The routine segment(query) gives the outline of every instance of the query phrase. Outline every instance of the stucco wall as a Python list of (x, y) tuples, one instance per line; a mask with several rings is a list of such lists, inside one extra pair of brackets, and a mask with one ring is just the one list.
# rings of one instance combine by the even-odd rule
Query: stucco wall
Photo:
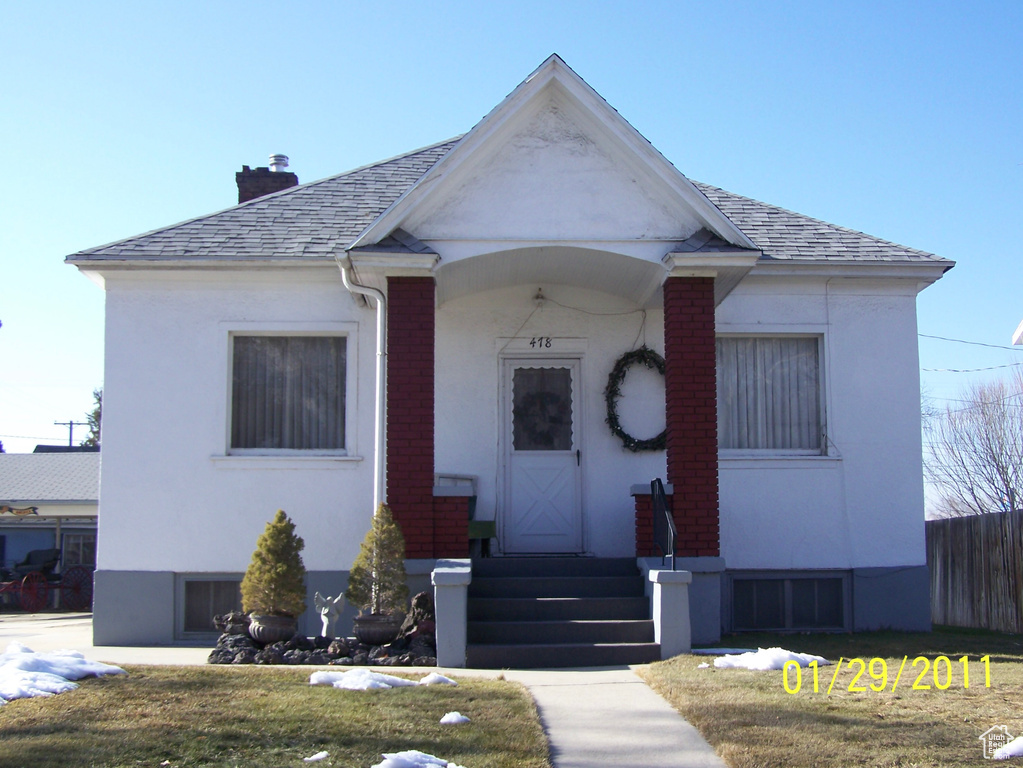
[[(334, 268), (283, 270), (108, 275), (103, 479), (101, 493), (99, 567), (106, 570), (243, 571), (265, 523), (279, 507), (291, 514), (306, 542), (305, 561), (310, 570), (346, 570), (354, 558), (372, 512), (373, 310), (358, 306), (344, 290)], [(810, 333), (824, 336), (823, 374), (828, 433), (827, 457), (783, 458), (721, 457), (721, 553), (729, 569), (880, 567), (924, 563), (914, 287), (888, 286), (863, 280), (770, 279), (751, 276), (717, 310), (718, 333)], [(665, 475), (664, 453), (629, 453), (610, 433), (605, 423), (604, 387), (615, 360), (639, 341), (663, 352), (662, 311), (654, 307), (641, 314), (630, 302), (598, 292), (556, 285), (542, 287), (549, 300), (537, 309), (534, 284), (483, 292), (442, 303), (437, 312), (436, 470), (479, 477), (478, 518), (494, 518), (500, 505), (502, 453), (499, 445), (500, 359), (506, 340), (515, 335), (571, 339), (581, 359), (582, 468), (585, 550), (604, 557), (634, 554), (634, 515), (629, 487)], [(306, 459), (227, 457), (230, 330), (348, 330), (355, 373), (349, 388), (351, 457)], [(663, 392), (655, 375), (633, 368), (620, 407), (627, 430), (649, 437), (664, 426)]]
[(777, 281), (750, 277), (722, 303), (717, 312), (717, 333), (810, 333), (824, 336), (823, 374), (827, 430), (827, 456), (800, 458), (738, 458), (723, 452), (720, 467), (722, 553), (729, 568), (830, 568), (917, 565), (925, 563), (918, 362), (915, 306), (916, 284), (895, 285), (866, 280), (816, 279)]
[[(101, 570), (230, 572), (245, 571), (258, 536), (279, 507), (291, 516), (306, 544), (303, 556), (308, 569), (345, 571), (354, 559), (372, 513), (373, 377), (374, 373), (373, 310), (359, 307), (344, 289), (336, 268), (293, 268), (287, 271), (273, 270), (109, 274), (106, 280), (106, 352), (103, 461), (98, 566)], [(227, 457), (229, 418), (227, 408), (231, 374), (228, 339), (231, 330), (349, 331), (349, 362), (357, 373), (348, 376), (349, 458), (298, 458)]]
[[(893, 286), (865, 280), (769, 280), (753, 277), (717, 308), (718, 333), (797, 333), (823, 336), (822, 378), (826, 410), (827, 455), (808, 457), (754, 457), (723, 453), (720, 464), (722, 553), (729, 568), (771, 569), (872, 567), (923, 564), (923, 514), (914, 284)], [(615, 359), (634, 344), (642, 316), (583, 313), (628, 311), (632, 306), (604, 294), (558, 286), (543, 288), (553, 300), (534, 312), (534, 287), (495, 290), (446, 303), (438, 312), (437, 465), (439, 471), (478, 475), (480, 484), (479, 515), (491, 519), (500, 505), (502, 453), (498, 444), (500, 373), (495, 338), (531, 335), (586, 339), (582, 370), (584, 423), (583, 498), (587, 551), (604, 556), (632, 555), (632, 512), (627, 493), (629, 485), (664, 476), (664, 453), (630, 454), (612, 438), (604, 422), (604, 386)], [(663, 409), (655, 397), (644, 402), (639, 394), (657, 392), (648, 380), (620, 401), (635, 425), (663, 424)], [(649, 345), (663, 351), (662, 313), (655, 309), (648, 311), (644, 335)]]

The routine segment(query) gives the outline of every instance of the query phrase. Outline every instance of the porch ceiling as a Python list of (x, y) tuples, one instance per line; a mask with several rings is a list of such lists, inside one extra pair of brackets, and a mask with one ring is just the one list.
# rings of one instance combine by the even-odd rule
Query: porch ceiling
[(658, 305), (661, 301), (660, 287), (667, 273), (663, 264), (605, 251), (567, 246), (535, 246), (500, 251), (440, 264), (436, 270), (438, 303), (497, 288), (534, 283), (538, 286), (551, 285), (572, 285), (595, 290), (627, 299), (641, 306)]

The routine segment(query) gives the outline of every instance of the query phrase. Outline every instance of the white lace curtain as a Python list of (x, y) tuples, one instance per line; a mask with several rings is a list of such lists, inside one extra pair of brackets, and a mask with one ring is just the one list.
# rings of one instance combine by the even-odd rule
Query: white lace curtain
[(723, 449), (754, 450), (768, 449), (818, 453), (821, 447), (822, 423), (818, 339), (813, 337), (718, 337), (717, 342), (717, 373), (719, 446)]
[(345, 366), (346, 338), (334, 336), (235, 336), (234, 341), (232, 404), (232, 449), (341, 450), (345, 448)]

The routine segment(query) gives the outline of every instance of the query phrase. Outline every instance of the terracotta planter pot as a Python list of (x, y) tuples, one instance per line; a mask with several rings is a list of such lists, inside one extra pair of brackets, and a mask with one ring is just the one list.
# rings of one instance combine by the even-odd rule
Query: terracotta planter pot
[(358, 640), (365, 645), (376, 646), (388, 644), (396, 638), (403, 622), (403, 617), (399, 615), (379, 614), (368, 614), (354, 618), (353, 633)]
[(297, 619), (292, 617), (252, 614), (249, 626), (249, 634), (256, 641), (265, 645), (290, 639), (297, 633)]

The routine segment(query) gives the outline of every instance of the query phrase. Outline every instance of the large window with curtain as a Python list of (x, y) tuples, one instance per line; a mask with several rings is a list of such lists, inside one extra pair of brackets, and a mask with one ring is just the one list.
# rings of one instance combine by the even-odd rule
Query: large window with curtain
[(321, 335), (234, 335), (233, 340), (233, 368), (231, 414), (231, 449), (233, 453), (299, 451), (342, 453), (346, 450), (345, 431), (346, 337)]
[(719, 447), (724, 450), (788, 453), (805, 455), (822, 453), (823, 416), (820, 368), (820, 337), (810, 336), (722, 336), (717, 339), (717, 383)]

